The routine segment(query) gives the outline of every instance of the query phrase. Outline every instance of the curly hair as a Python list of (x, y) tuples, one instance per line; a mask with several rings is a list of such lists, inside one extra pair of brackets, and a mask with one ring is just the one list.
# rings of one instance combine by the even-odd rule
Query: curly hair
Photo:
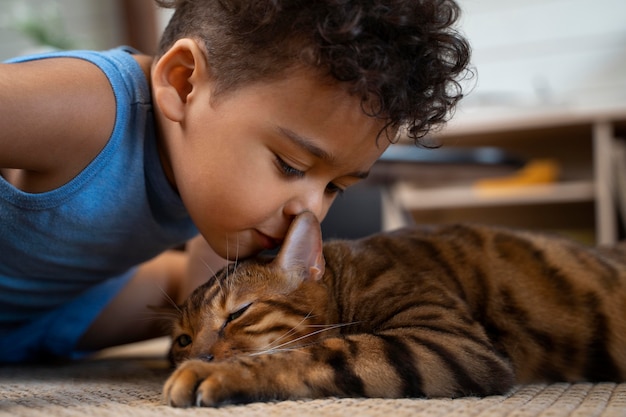
[(178, 38), (189, 37), (198, 39), (205, 48), (218, 93), (256, 81), (281, 77), (289, 70), (304, 65), (347, 85), (349, 92), (361, 98), (361, 106), (366, 114), (384, 120), (387, 127), (404, 128), (409, 138), (417, 142), (431, 130), (446, 123), (462, 96), (461, 79), (469, 73), (470, 46), (454, 27), (461, 11), (453, 0), (156, 0), (159, 5), (176, 9), (161, 39), (159, 53), (164, 53)]

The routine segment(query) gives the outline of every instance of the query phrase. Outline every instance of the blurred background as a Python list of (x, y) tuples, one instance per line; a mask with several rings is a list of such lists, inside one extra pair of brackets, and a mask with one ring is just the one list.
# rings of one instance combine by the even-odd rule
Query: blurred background
[[(574, 105), (626, 101), (626, 23), (626, 2), (618, 0), (459, 0), (464, 12), (461, 24), (462, 31), (468, 36), (474, 49), (474, 63), (479, 69), (477, 89), (464, 101), (466, 106), (502, 106), (531, 107), (539, 105)], [(158, 10), (151, 0), (113, 0), (104, 2), (95, 0), (0, 0), (0, 60), (44, 47), (103, 49), (129, 43), (147, 53), (153, 53), (160, 32), (169, 17), (169, 11)]]
[[(610, 243), (624, 236), (624, 216), (626, 212), (624, 139), (626, 132), (626, 2), (620, 0), (458, 0), (464, 12), (460, 29), (471, 41), (476, 76), (464, 82), (467, 94), (448, 126), (427, 140), (444, 146), (436, 150), (424, 150), (403, 142), (385, 155), (366, 183), (342, 197), (325, 223), (327, 236), (354, 237), (411, 223), (439, 223), (459, 221), (473, 221), (551, 230), (566, 233), (585, 242)], [(154, 53), (159, 36), (170, 15), (170, 10), (159, 10), (151, 0), (48, 0), (0, 0), (0, 60), (23, 54), (53, 49), (107, 49), (124, 43), (150, 54)]]
[(153, 53), (162, 25), (161, 18), (166, 20), (170, 15), (158, 11), (152, 0), (113, 0), (109, 1), (85, 0), (0, 0), (0, 59), (4, 59), (17, 55), (50, 48), (95, 49), (106, 49), (125, 44), (140, 48), (147, 53)]

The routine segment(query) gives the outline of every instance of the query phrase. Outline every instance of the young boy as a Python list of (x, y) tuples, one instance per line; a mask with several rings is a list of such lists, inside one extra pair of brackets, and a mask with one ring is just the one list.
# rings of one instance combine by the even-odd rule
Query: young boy
[[(77, 51), (23, 58), (0, 66), (0, 361), (11, 362), (60, 357), (78, 357), (92, 350), (161, 335), (163, 329), (147, 307), (179, 303), (228, 259), (240, 259), (280, 244), (293, 217), (306, 208), (322, 219), (336, 195), (364, 177), (402, 126), (416, 140), (445, 120), (461, 95), (457, 81), (468, 65), (469, 47), (453, 28), (459, 9), (452, 0), (381, 0), (377, 1), (181, 0), (162, 5), (177, 8), (161, 40), (159, 56), (153, 58), (122, 48), (104, 52)], [(168, 250), (191, 240), (189, 255)]]

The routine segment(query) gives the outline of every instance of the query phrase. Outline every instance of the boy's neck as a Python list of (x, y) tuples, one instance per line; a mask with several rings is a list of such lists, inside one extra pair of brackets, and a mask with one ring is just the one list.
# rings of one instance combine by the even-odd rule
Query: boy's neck
[[(168, 181), (176, 189), (173, 172), (170, 165), (164, 135), (161, 118), (162, 116), (154, 104), (153, 105), (155, 121), (156, 143), (160, 162)], [(152, 91), (152, 69), (155, 59), (154, 57), (145, 55), (133, 55), (133, 57), (137, 62), (139, 64), (145, 75), (150, 91)]]

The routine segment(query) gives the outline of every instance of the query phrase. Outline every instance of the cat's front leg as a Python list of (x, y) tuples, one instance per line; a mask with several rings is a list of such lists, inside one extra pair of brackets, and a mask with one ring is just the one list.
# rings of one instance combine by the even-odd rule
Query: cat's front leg
[(257, 401), (279, 400), (308, 397), (313, 394), (301, 380), (292, 378), (294, 369), (285, 368), (267, 369), (268, 362), (273, 362), (269, 356), (261, 356), (254, 358), (234, 358), (230, 360), (213, 362), (207, 362), (200, 360), (189, 360), (182, 363), (174, 372), (166, 382), (163, 392), (165, 403), (175, 407), (206, 406), (216, 406), (237, 403), (247, 403)]
[(213, 368), (215, 368), (214, 364), (207, 363), (200, 360), (191, 360), (181, 364), (168, 379), (163, 390), (163, 396), (166, 403), (171, 406), (176, 407), (188, 407), (198, 405), (199, 400), (197, 392), (199, 385), (211, 375), (215, 373)]
[(249, 397), (252, 393), (245, 394), (245, 382), (249, 380), (248, 370), (231, 361), (210, 363), (199, 360), (190, 360), (181, 364), (168, 379), (164, 387), (164, 399), (170, 406), (179, 407), (202, 406), (214, 406), (227, 403), (238, 402), (248, 402), (254, 399), (237, 398), (245, 395)]

